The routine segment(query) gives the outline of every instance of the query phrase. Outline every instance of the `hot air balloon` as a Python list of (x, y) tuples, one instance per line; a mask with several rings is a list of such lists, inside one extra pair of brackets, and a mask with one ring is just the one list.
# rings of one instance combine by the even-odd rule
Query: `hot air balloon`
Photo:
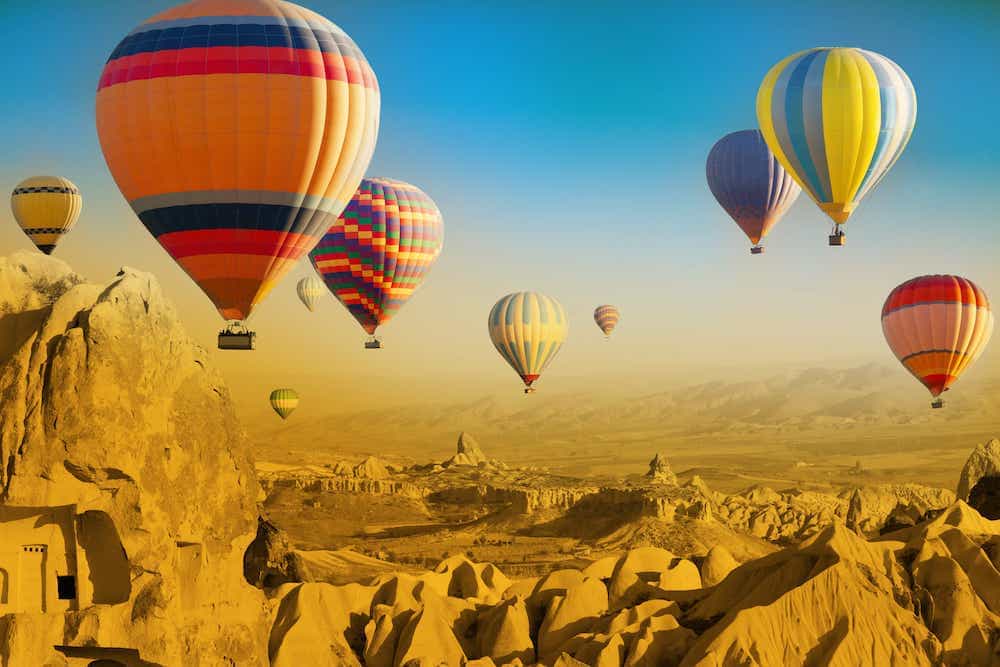
[(763, 254), (762, 240), (797, 199), (801, 189), (775, 158), (758, 130), (743, 130), (726, 135), (713, 146), (707, 159), (706, 172), (709, 187), (716, 199), (752, 242), (751, 254)]
[(295, 390), (286, 388), (272, 390), (269, 398), (271, 406), (276, 413), (284, 420), (288, 418), (298, 407), (299, 397)]
[(994, 319), (987, 296), (978, 286), (965, 278), (949, 275), (929, 275), (912, 279), (896, 287), (888, 296), (882, 310), (883, 332), (891, 350), (905, 367), (929, 390), (934, 399), (931, 406), (938, 409), (944, 405), (940, 397), (982, 353), (993, 331)]
[(225, 320), (236, 322), (219, 336), (221, 348), (252, 349), (253, 335), (241, 327), (254, 308), (336, 220), (355, 191), (372, 156), (378, 132), (380, 97), (376, 78), (364, 56), (347, 34), (319, 14), (282, 0), (193, 0), (150, 18), (124, 38), (111, 55), (99, 81), (96, 105), (97, 127), (103, 153), (117, 184), (146, 228), (209, 297)]
[(25, 180), (18, 184), (13, 191), (11, 199), (11, 208), (16, 221), (24, 232), (40, 251), (47, 255), (51, 254), (62, 237), (71, 230), (77, 221), (82, 208), (82, 199), (78, 188), (69, 180), (61, 177), (45, 176), (37, 176)]
[(897, 64), (882, 55), (857, 48), (815, 48), (794, 54), (775, 65), (764, 78), (757, 95), (757, 115), (761, 131), (769, 147), (783, 166), (835, 223), (829, 245), (843, 245), (845, 236), (841, 229), (864, 196), (878, 184), (903, 152), (911, 136), (916, 121), (916, 96), (909, 78)]
[(620, 318), (620, 312), (615, 306), (609, 305), (601, 305), (596, 308), (594, 312), (594, 319), (597, 325), (604, 334), (607, 341), (615, 328)]
[(322, 281), (315, 277), (312, 276), (299, 280), (296, 288), (298, 296), (304, 305), (313, 313), (314, 309), (319, 300), (325, 292), (325, 286)]
[(417, 187), (404, 182), (383, 178), (365, 178), (350, 203), (310, 255), (311, 262), (330, 290), (371, 337), (364, 345), (369, 349), (378, 349), (381, 345), (375, 334), (377, 328), (393, 317), (423, 281), (440, 254), (443, 242), (443, 223), (440, 212), (432, 200)]
[(524, 381), (526, 394), (535, 392), (532, 385), (558, 353), (568, 334), (568, 321), (564, 308), (554, 299), (538, 292), (520, 292), (507, 295), (499, 300), (490, 312), (488, 323), (490, 337), (498, 352)]

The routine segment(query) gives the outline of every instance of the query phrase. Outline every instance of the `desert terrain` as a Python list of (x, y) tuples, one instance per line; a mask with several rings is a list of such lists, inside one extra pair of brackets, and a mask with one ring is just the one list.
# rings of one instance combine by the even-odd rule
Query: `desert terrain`
[[(992, 390), (964, 393), (950, 412), (911, 408), (893, 388), (897, 379), (879, 367), (799, 372), (749, 384), (704, 384), (665, 394), (602, 399), (600, 406), (555, 391), (531, 410), (503, 399), (445, 405), (364, 426), (364, 414), (316, 440), (323, 419), (289, 420), (287, 430), (261, 430), (253, 415), (245, 416), (208, 352), (192, 342), (152, 274), (126, 269), (102, 284), (89, 283), (58, 259), (23, 253), (0, 259), (0, 459), (0, 665), (121, 665), (141, 667), (213, 665), (515, 666), (762, 665), (1000, 665), (1000, 442), (989, 437)], [(822, 446), (822, 433), (838, 443), (835, 455)]]

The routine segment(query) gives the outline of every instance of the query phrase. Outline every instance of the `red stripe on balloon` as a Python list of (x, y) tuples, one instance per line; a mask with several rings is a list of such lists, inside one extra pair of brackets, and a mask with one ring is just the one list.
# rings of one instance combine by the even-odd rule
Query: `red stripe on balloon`
[(173, 258), (213, 254), (231, 254), (268, 255), (280, 258), (297, 259), (310, 250), (316, 241), (316, 236), (286, 232), (259, 230), (210, 229), (193, 231), (171, 232), (158, 236), (157, 240)]
[(100, 79), (98, 90), (115, 85), (132, 81), (168, 77), (219, 74), (283, 74), (337, 80), (377, 89), (376, 79), (369, 67), (353, 58), (334, 53), (323, 53), (312, 50), (274, 47), (246, 46), (242, 47), (206, 47), (146, 52), (120, 58), (107, 63)]
[(883, 317), (898, 309), (921, 304), (946, 303), (958, 303), (988, 308), (990, 303), (982, 290), (966, 279), (953, 276), (926, 276), (910, 280), (897, 287), (888, 297), (881, 312)]

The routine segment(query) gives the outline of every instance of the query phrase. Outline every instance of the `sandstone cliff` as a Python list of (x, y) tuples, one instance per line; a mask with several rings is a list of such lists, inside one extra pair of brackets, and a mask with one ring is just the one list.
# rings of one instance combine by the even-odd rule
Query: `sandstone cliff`
[(189, 665), (266, 665), (264, 596), (243, 579), (242, 554), (256, 533), (258, 489), (244, 436), (236, 420), (226, 387), (205, 353), (189, 339), (153, 277), (126, 268), (108, 284), (88, 284), (58, 260), (27, 252), (0, 260), (0, 536), (0, 641), (0, 664), (9, 667), (112, 658), (134, 664)]

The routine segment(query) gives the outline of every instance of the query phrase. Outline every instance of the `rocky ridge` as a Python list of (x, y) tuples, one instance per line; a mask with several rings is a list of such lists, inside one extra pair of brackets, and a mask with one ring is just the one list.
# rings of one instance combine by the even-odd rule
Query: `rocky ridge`
[(994, 664), (1000, 656), (1000, 572), (985, 547), (1000, 538), (1000, 522), (985, 520), (965, 504), (957, 501), (935, 519), (871, 542), (836, 521), (800, 544), (740, 566), (722, 549), (713, 550), (699, 565), (663, 549), (644, 547), (595, 562), (583, 570), (560, 569), (538, 578), (511, 581), (493, 566), (454, 556), (426, 574), (381, 576), (366, 583), (341, 586), (308, 583), (284, 586), (272, 592), (279, 605), (269, 647), (273, 667), (298, 665), (306, 655), (314, 665), (518, 665), (623, 667), (637, 665), (823, 664), (828, 665), (889, 664), (936, 665)]
[[(244, 434), (237, 422), (227, 389), (205, 353), (188, 338), (153, 276), (125, 268), (107, 284), (88, 284), (61, 261), (31, 252), (0, 259), (0, 533), (0, 568), (11, 588), (0, 596), (0, 665), (63, 665), (70, 654), (108, 659), (116, 651), (132, 652), (140, 664), (189, 665), (217, 664), (266, 665), (266, 602), (261, 592), (243, 580), (242, 558), (257, 529), (257, 483)], [(25, 570), (32, 554), (44, 554), (38, 565), (42, 578)]]

